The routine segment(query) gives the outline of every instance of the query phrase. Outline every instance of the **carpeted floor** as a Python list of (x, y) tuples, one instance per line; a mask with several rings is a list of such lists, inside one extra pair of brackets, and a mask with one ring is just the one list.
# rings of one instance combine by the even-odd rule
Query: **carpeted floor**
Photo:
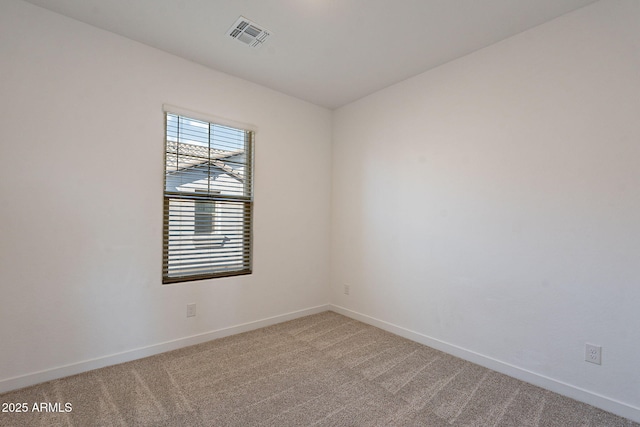
[[(0, 395), (0, 402), (28, 403), (28, 413), (0, 413), (1, 426), (354, 426), (637, 426), (633, 422), (489, 370), (332, 312), (325, 312), (250, 332), (111, 367), (101, 369)], [(56, 412), (33, 412), (33, 403), (52, 403)], [(71, 404), (71, 412), (65, 412), (65, 403)]]

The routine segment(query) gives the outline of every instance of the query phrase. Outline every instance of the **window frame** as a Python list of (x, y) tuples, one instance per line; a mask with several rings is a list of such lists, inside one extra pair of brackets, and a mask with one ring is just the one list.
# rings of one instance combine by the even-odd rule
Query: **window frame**
[[(253, 217), (254, 201), (253, 180), (255, 163), (254, 152), (255, 136), (257, 128), (252, 125), (241, 123), (166, 105), (163, 107), (164, 117), (164, 162), (163, 221), (162, 284), (171, 284), (216, 278), (229, 277), (253, 274)], [(184, 119), (202, 121), (212, 125), (225, 127), (244, 132), (244, 154), (246, 158), (244, 165), (244, 178), (242, 196), (236, 195), (222, 195), (214, 191), (207, 194), (202, 194), (196, 190), (192, 193), (186, 193), (174, 191), (168, 191), (167, 187), (169, 143), (168, 120), (169, 115)], [(171, 203), (179, 203), (193, 201), (193, 244), (197, 247), (197, 240), (194, 236), (204, 236), (196, 230), (197, 204), (208, 203), (213, 203), (214, 212), (210, 213), (212, 237), (218, 227), (217, 221), (223, 221), (217, 217), (219, 206), (229, 206), (236, 205), (237, 214), (241, 225), (241, 232), (240, 245), (237, 251), (241, 260), (239, 269), (224, 269), (224, 271), (214, 271), (213, 262), (208, 263), (211, 271), (200, 273), (185, 273), (177, 275), (170, 275), (170, 259), (171, 255), (170, 240), (170, 223)], [(221, 247), (229, 240), (224, 235)], [(212, 174), (209, 174), (207, 179), (211, 179)], [(211, 142), (207, 148), (212, 149)], [(223, 263), (223, 267), (230, 266)], [(205, 214), (200, 212), (201, 216)]]

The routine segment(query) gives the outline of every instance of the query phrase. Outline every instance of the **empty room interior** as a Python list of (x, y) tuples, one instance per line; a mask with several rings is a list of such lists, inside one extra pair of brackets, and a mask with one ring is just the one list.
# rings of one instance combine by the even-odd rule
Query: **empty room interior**
[[(640, 0), (399, 0), (296, 0), (196, 1), (2, 0), (0, 7), (0, 86), (2, 165), (0, 176), (0, 393), (4, 413), (20, 409), (8, 398), (27, 387), (154, 357), (177, 351), (187, 355), (191, 346), (270, 333), (294, 337), (314, 320), (327, 326), (324, 344), (344, 327), (344, 343), (383, 333), (399, 347), (455, 358), (463, 366), (441, 384), (453, 384), (463, 367), (477, 366), (609, 413), (630, 424), (640, 417)], [(33, 404), (62, 402), (56, 417), (74, 397), (46, 393), (25, 401), (33, 417)], [(222, 150), (211, 145), (218, 130), (231, 129), (239, 142)], [(212, 259), (207, 270), (192, 271), (181, 258), (187, 252)], [(441, 425), (482, 425), (461, 410)], [(208, 134), (208, 146), (180, 137), (186, 129)], [(303, 405), (329, 392), (308, 387)], [(0, 422), (20, 420), (20, 414), (0, 413)], [(324, 413), (317, 425), (341, 424)], [(392, 390), (401, 400), (409, 379)], [(414, 414), (414, 424), (437, 425)], [(485, 425), (509, 425), (502, 415), (495, 420)], [(344, 425), (368, 425), (361, 417)], [(225, 230), (225, 218), (240, 223)], [(191, 173), (189, 184), (173, 183)], [(69, 416), (82, 416), (77, 403)], [(187, 226), (174, 226), (177, 214)]]

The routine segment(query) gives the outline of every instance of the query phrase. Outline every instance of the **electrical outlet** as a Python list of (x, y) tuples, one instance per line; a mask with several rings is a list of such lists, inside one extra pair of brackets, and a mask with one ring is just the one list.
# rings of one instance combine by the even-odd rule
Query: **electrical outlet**
[(348, 284), (344, 284), (344, 291), (343, 291), (345, 295), (349, 295), (350, 293), (350, 285)]
[(603, 347), (587, 343), (585, 347), (585, 361), (596, 364), (601, 365), (601, 353)]
[(187, 304), (187, 317), (195, 317), (196, 315), (196, 304), (194, 303), (190, 304)]

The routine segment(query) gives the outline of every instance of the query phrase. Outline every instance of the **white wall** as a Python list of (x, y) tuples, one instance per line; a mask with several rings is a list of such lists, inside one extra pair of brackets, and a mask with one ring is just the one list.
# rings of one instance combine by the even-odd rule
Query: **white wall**
[[(603, 1), (375, 94), (333, 113), (333, 159), (330, 112), (15, 0), (0, 2), (0, 109), (2, 164), (0, 173), (0, 391), (134, 357), (312, 311), (328, 302), (329, 248), (332, 252), (330, 299), (338, 308), (466, 357), (585, 400), (640, 420), (640, 372), (637, 368), (640, 288), (640, 167), (640, 79), (640, 3), (633, 0)], [(161, 285), (161, 247), (164, 103), (257, 125), (254, 275), (167, 286)], [(604, 346), (602, 367), (583, 362), (586, 341)], [(186, 319), (186, 303), (198, 304), (198, 317)], [(350, 297), (342, 293), (343, 283), (351, 284)], [(333, 198), (328, 172), (333, 167)]]
[[(640, 26), (640, 2), (633, 0), (602, 1), (369, 96), (334, 112), (332, 220), (332, 302), (351, 314), (492, 367), (640, 420), (640, 338)], [(584, 362), (585, 342), (603, 345), (602, 367)], [(343, 295), (343, 284), (350, 284), (350, 296)]]
[[(182, 345), (228, 333), (303, 314), (328, 303), (331, 111), (209, 69), (19, 1), (3, 0), (0, 4), (0, 121), (1, 125), (0, 216), (0, 391)], [(255, 184), (254, 275), (170, 285), (161, 285), (164, 103), (257, 126)], [(186, 303), (197, 302), (197, 317), (186, 319)]]

